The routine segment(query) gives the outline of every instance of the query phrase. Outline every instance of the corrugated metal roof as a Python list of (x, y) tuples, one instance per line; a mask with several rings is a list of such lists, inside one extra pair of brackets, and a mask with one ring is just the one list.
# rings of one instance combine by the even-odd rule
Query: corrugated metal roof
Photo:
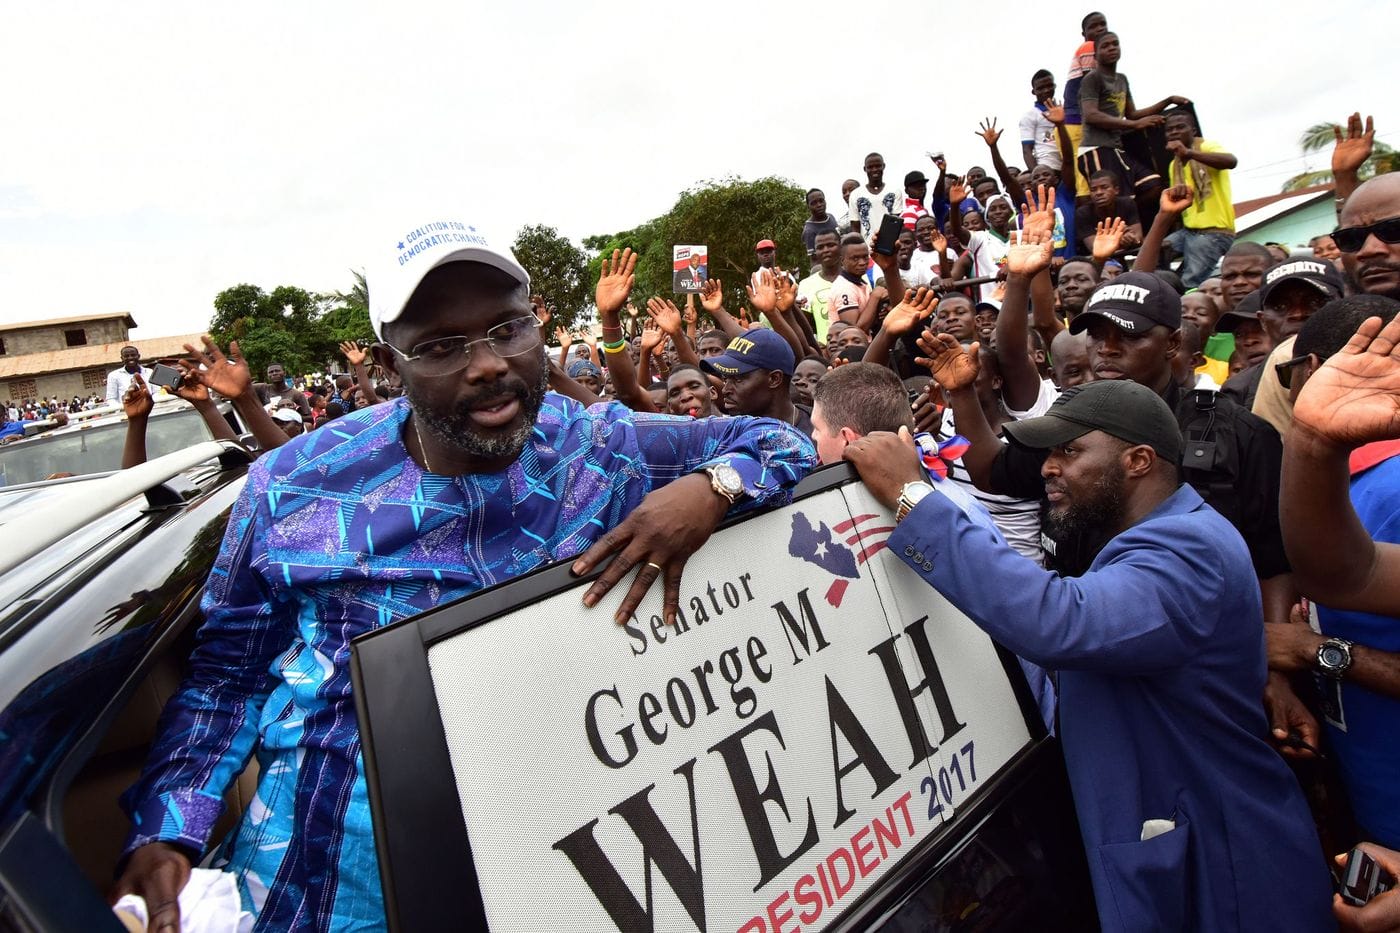
[(5, 332), (28, 329), (119, 319), (124, 319), (126, 324), (129, 329), (137, 327), (137, 323), (129, 312), (113, 312), (102, 314), (91, 314), (8, 324), (0, 324), (0, 332)]
[(0, 380), (97, 368), (116, 369), (120, 364), (120, 350), (129, 345), (137, 347), (142, 353), (142, 362), (185, 355), (184, 344), (199, 346), (201, 333), (115, 342), (0, 358)]
[[(1330, 183), (1308, 187), (1288, 192), (1238, 202), (1234, 206), (1238, 225), (1240, 220), (1258, 211), (1281, 203), (1285, 206), (1277, 211), (1273, 216), (1301, 203), (1309, 203), (1314, 200), (1312, 196), (1322, 192), (1331, 192), (1334, 186)], [(1256, 218), (1250, 217), (1250, 223), (1255, 222)]]

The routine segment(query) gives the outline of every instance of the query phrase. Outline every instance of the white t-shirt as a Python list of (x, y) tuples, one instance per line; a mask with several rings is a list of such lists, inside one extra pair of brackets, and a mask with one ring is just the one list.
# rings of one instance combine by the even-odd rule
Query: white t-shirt
[[(940, 265), (937, 251), (926, 251), (916, 248), (912, 254), (910, 262), (911, 266), (909, 270), (901, 270), (901, 278), (906, 287), (913, 288), (931, 285), (934, 280), (940, 277)], [(946, 249), (950, 264), (956, 261), (957, 255), (952, 249)]]
[[(995, 277), (1004, 264), (1010, 243), (991, 231), (972, 231), (967, 249), (973, 256), (971, 277)], [(979, 287), (979, 298), (984, 299), (992, 297), (995, 285), (987, 284)]]
[[(949, 478), (962, 486), (987, 508), (993, 520), (1011, 548), (1042, 566), (1044, 555), (1041, 545), (1039, 499), (1022, 499), (985, 492), (975, 487), (960, 457), (950, 467)], [(1029, 411), (1019, 412), (1006, 409), (1011, 418), (1018, 421), (1043, 416), (1060, 393), (1049, 380), (1043, 380), (1037, 400)], [(947, 408), (937, 438), (941, 441), (957, 434), (952, 409)]]
[(860, 221), (862, 235), (868, 240), (874, 231), (878, 229), (881, 219), (887, 214), (899, 215), (903, 208), (904, 193), (887, 182), (878, 194), (869, 191), (867, 186), (860, 186), (853, 190), (848, 203), (850, 222)]
[(1021, 142), (1033, 142), (1033, 154), (1037, 163), (1042, 163), (1058, 171), (1062, 166), (1062, 156), (1058, 143), (1056, 126), (1047, 119), (1043, 111), (1038, 107), (1033, 107), (1022, 116), (1019, 125)]

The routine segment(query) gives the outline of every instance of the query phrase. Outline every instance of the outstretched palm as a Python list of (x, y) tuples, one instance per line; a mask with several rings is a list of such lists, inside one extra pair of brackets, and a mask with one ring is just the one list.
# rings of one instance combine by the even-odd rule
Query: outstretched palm
[(1100, 220), (1096, 227), (1095, 235), (1092, 245), (1092, 256), (1096, 263), (1101, 264), (1118, 252), (1126, 231), (1126, 223), (1120, 216), (1111, 220)]
[(775, 308), (777, 297), (773, 276), (767, 269), (760, 271), (758, 287), (752, 285), (746, 286), (751, 304), (756, 311), (766, 314), (771, 313)]
[(681, 318), (679, 310), (671, 301), (654, 297), (648, 300), (646, 310), (652, 321), (666, 334), (674, 336), (681, 331)]
[(926, 330), (918, 339), (917, 344), (926, 356), (916, 358), (916, 364), (927, 368), (935, 382), (948, 391), (952, 391), (968, 387), (975, 383), (979, 369), (977, 358), (978, 344), (974, 343), (965, 351), (954, 336), (944, 333), (937, 334)]
[(1330, 358), (1307, 382), (1295, 402), (1293, 416), (1295, 425), (1306, 428), (1339, 445), (1355, 447), (1375, 441), (1400, 438), (1400, 319), (1399, 315), (1382, 329), (1378, 317), (1365, 321), (1343, 350)]
[(357, 367), (365, 362), (367, 354), (365, 350), (361, 348), (353, 341), (342, 341), (339, 345), (339, 349), (351, 367)]
[(181, 361), (181, 366), (189, 376), (197, 380), (209, 389), (231, 399), (240, 397), (251, 391), (252, 383), (251, 373), (247, 364), (242, 357), (236, 341), (230, 342), (228, 355), (221, 351), (211, 338), (206, 335), (201, 338), (204, 348), (203, 352), (186, 343), (185, 349), (204, 365), (204, 369), (197, 369), (191, 364)]
[(701, 299), (701, 306), (708, 312), (712, 314), (723, 307), (723, 289), (721, 279), (711, 278), (706, 281), (702, 288)]
[(615, 314), (624, 306), (633, 286), (635, 278), (634, 274), (637, 258), (630, 248), (620, 251), (615, 249), (611, 257), (604, 257), (601, 265), (600, 278), (595, 293), (595, 303), (600, 314)]
[(1036, 191), (1026, 191), (1027, 203), (1023, 206), (1025, 213), (1021, 228), (1025, 234), (1052, 236), (1055, 228), (1055, 188), (1042, 185), (1038, 187), (1038, 198)]
[(925, 287), (921, 287), (914, 291), (907, 292), (905, 298), (888, 312), (882, 324), (883, 329), (896, 336), (909, 332), (915, 325), (924, 321), (932, 314), (938, 303), (937, 294)]
[(1361, 116), (1358, 112), (1349, 116), (1345, 135), (1340, 127), (1334, 126), (1335, 144), (1331, 160), (1333, 174), (1340, 174), (1357, 171), (1372, 155), (1375, 135), (1372, 116), (1366, 117), (1363, 132)]
[(1011, 274), (1016, 274), (1028, 277), (1033, 276), (1049, 266), (1054, 248), (1045, 232), (1036, 233), (1024, 232), (1021, 238), (1022, 242), (1011, 245), (1008, 250), (1006, 260), (1007, 271)]

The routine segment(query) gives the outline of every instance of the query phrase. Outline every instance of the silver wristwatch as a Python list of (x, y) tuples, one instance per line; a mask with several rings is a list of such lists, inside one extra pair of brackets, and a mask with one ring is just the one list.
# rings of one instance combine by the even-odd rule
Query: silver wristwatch
[(1353, 643), (1344, 639), (1332, 637), (1327, 639), (1318, 646), (1316, 657), (1318, 667), (1321, 673), (1336, 680), (1341, 680), (1352, 664), (1353, 659), (1351, 651)]
[(901, 522), (924, 497), (934, 491), (934, 487), (926, 482), (911, 482), (904, 485), (899, 496), (895, 515), (896, 523)]
[(736, 469), (727, 464), (716, 464), (703, 469), (709, 477), (712, 489), (718, 494), (725, 497), (732, 506), (745, 491), (740, 474)]

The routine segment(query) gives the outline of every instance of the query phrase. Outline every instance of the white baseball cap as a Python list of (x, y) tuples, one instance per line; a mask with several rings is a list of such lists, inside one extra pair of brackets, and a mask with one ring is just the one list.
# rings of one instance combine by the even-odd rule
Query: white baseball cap
[(442, 264), (457, 261), (469, 261), (487, 264), (508, 274), (528, 289), (530, 282), (529, 275), (502, 240), (495, 239), (483, 229), (464, 220), (450, 218), (462, 215), (438, 214), (418, 217), (414, 223), (398, 228), (387, 242), (382, 242), (373, 259), (367, 266), (366, 278), (369, 296), (369, 315), (376, 336), (383, 341), (383, 326), (397, 319), (410, 297), (427, 274)]
[(303, 419), (296, 409), (292, 408), (278, 408), (272, 414), (272, 418), (275, 420), (293, 423), (302, 423)]

